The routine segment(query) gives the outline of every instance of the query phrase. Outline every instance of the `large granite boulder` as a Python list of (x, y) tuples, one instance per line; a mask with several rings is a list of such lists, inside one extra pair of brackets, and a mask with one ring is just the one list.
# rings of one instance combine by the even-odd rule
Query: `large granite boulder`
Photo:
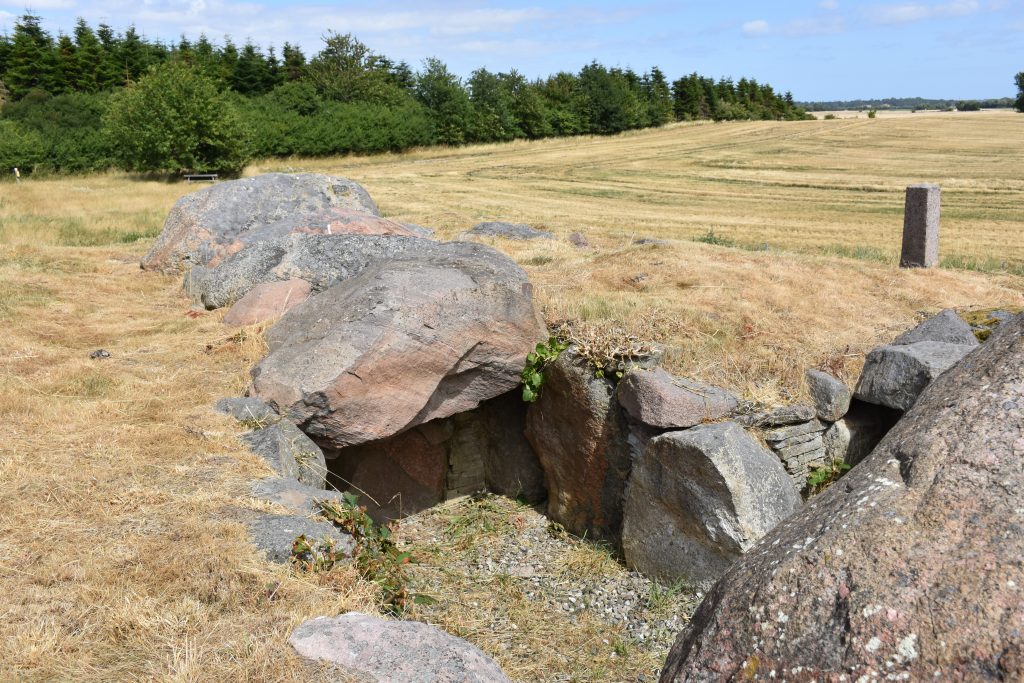
[(272, 173), (255, 177), (217, 183), (180, 199), (170, 211), (161, 233), (141, 264), (144, 269), (178, 273), (193, 266), (215, 262), (240, 249), (247, 243), (295, 231), (345, 233), (414, 234), (399, 224), (379, 218), (379, 211), (367, 192), (355, 182), (342, 178), (313, 174), (288, 174)]
[(866, 358), (862, 374), (855, 391), (855, 398), (866, 402), (906, 411), (913, 405), (924, 388), (938, 376), (976, 348), (976, 345), (955, 344), (932, 341), (923, 341), (910, 344), (881, 346), (872, 350)]
[(638, 461), (634, 464), (625, 503), (622, 545), (626, 562), (642, 573), (670, 585), (682, 580), (690, 585), (707, 587), (721, 576), (731, 564), (768, 531), (799, 508), (802, 502), (778, 459), (732, 421), (663, 434), (652, 439)]
[(1002, 325), (984, 345), (934, 381), (905, 416), (862, 463), (768, 535), (726, 574), (704, 601), (671, 650), (661, 682), (744, 680), (838, 681), (877, 680), (1024, 680), (1024, 539), (1021, 496), (1024, 479), (1024, 315)]
[(616, 396), (619, 403), (633, 419), (645, 425), (660, 429), (683, 429), (719, 419), (737, 408), (739, 401), (735, 395), (722, 389), (672, 375), (660, 368), (649, 370), (634, 370), (627, 372), (617, 387)]
[(360, 273), (291, 309), (267, 333), (269, 355), (254, 368), (250, 394), (265, 400), (321, 444), (338, 449), (387, 438), (423, 423), (467, 411), (518, 386), (528, 351), (548, 335), (532, 301), (532, 289), (524, 272), (507, 257), (484, 245), (461, 242), (372, 263)]
[(979, 343), (970, 325), (951, 309), (947, 309), (934, 316), (927, 319), (911, 330), (899, 336), (893, 341), (893, 345), (908, 345), (923, 341), (941, 342), (971, 346), (977, 346)]
[(320, 235), (297, 233), (258, 242), (227, 258), (215, 267), (196, 267), (185, 277), (185, 287), (194, 300), (208, 309), (220, 308), (242, 300), (254, 288), (272, 283), (299, 280), (308, 283), (312, 292), (320, 292), (342, 280), (355, 276), (371, 263), (411, 251), (423, 256), (450, 253), (450, 248), (440, 243), (402, 236)]
[(304, 622), (294, 630), (289, 641), (300, 656), (315, 663), (336, 668), (335, 673), (352, 675), (368, 683), (388, 683), (394, 681), (409, 683), (511, 683), (495, 662), (476, 647), (431, 625), (412, 621), (390, 621), (354, 612), (334, 617), (320, 617)]
[(594, 367), (570, 348), (545, 370), (545, 382), (539, 398), (527, 411), (526, 434), (543, 467), (548, 491), (548, 516), (562, 525), (573, 534), (617, 542), (621, 532), (623, 499), (631, 465), (626, 417), (614, 399), (614, 386), (608, 379), (596, 377)]

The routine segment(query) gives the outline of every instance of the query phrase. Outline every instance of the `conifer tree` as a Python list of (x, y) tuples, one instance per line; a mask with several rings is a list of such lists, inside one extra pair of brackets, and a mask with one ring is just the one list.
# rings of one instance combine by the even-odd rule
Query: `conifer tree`
[(95, 92), (101, 88), (101, 72), (103, 56), (102, 47), (96, 35), (83, 18), (78, 18), (74, 32), (74, 37), (76, 48), (77, 74), (76, 89), (85, 92)]
[(56, 56), (52, 38), (40, 25), (40, 17), (26, 13), (15, 24), (14, 33), (8, 58), (8, 64), (5, 74), (5, 84), (16, 100), (35, 88), (51, 92), (54, 87), (57, 69)]

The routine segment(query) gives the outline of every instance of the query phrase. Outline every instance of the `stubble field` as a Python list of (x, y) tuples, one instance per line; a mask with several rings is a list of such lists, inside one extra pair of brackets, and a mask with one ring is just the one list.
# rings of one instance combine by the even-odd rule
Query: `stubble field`
[[(1021, 307), (1024, 303), (1024, 183), (1016, 150), (1024, 149), (1024, 117), (1007, 111), (809, 122), (680, 125), (610, 138), (578, 138), (364, 158), (276, 161), (254, 165), (247, 171), (319, 171), (348, 176), (366, 185), (388, 217), (424, 224), (448, 239), (484, 219), (524, 221), (553, 231), (558, 240), (528, 243), (492, 242), (528, 269), (549, 322), (572, 320), (599, 335), (630, 334), (667, 343), (673, 370), (735, 389), (751, 400), (778, 402), (801, 397), (803, 369), (822, 366), (853, 380), (864, 352), (939, 307)], [(288, 656), (286, 633), (303, 618), (350, 609), (374, 610), (371, 590), (347, 572), (309, 579), (263, 563), (248, 544), (237, 514), (258, 505), (246, 497), (246, 481), (264, 472), (261, 462), (241, 449), (235, 426), (207, 410), (214, 399), (243, 391), (249, 366), (262, 351), (258, 328), (237, 334), (220, 326), (218, 313), (191, 316), (177, 279), (140, 272), (136, 266), (174, 200), (197, 187), (111, 175), (0, 183), (0, 595), (0, 680), (272, 680), (305, 677)], [(524, 681), (548, 671), (552, 680), (635, 680), (635, 672), (650, 671), (664, 653), (614, 649), (597, 626), (536, 614), (537, 628), (502, 635), (511, 650), (476, 625), (490, 622), (456, 601), (436, 619), (487, 649)], [(943, 270), (902, 271), (895, 267), (901, 238), (903, 187), (922, 180), (943, 185)], [(530, 658), (508, 653), (537, 649), (538, 633), (562, 634)], [(594, 248), (580, 250), (565, 239), (579, 230)], [(99, 347), (112, 352), (108, 361), (88, 358)], [(578, 563), (612, 572), (605, 561)], [(666, 242), (634, 245), (641, 236)]]

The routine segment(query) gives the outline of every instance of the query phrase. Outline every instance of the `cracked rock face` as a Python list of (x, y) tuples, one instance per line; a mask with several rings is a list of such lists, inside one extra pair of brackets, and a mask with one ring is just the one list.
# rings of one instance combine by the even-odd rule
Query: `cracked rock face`
[(1024, 679), (1024, 538), (1021, 528), (1024, 446), (1024, 315), (1004, 324), (986, 343), (933, 381), (905, 416), (860, 465), (761, 540), (715, 586), (675, 644), (662, 673), (661, 681), (780, 680), (1020, 680)]
[(449, 243), (419, 254), (411, 252), (389, 260), (372, 263), (357, 275), (290, 309), (267, 334), (270, 353), (254, 370), (250, 395), (264, 399), (320, 443), (337, 449), (387, 438), (421, 424), (476, 408), (482, 402), (516, 388), (528, 352), (548, 335), (532, 301), (532, 291), (524, 271), (501, 253), (477, 243)]

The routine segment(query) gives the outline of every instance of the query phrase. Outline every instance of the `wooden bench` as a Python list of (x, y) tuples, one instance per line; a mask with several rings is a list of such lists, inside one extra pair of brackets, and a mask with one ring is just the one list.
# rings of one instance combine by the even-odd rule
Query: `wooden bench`
[(194, 181), (199, 181), (216, 182), (218, 179), (218, 174), (214, 173), (208, 174), (185, 174), (184, 177), (187, 182), (190, 183)]

